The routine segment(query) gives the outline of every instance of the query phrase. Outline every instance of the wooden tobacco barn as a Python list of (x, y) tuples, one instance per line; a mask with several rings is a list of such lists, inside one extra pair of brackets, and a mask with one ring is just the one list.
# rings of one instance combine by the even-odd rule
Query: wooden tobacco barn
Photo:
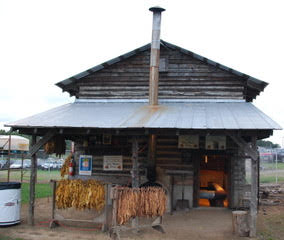
[[(141, 47), (85, 71), (56, 84), (60, 88), (76, 98), (74, 102), (50, 110), (6, 125), (21, 133), (34, 136), (30, 152), (33, 157), (33, 172), (36, 168), (36, 153), (41, 146), (57, 135), (74, 142), (75, 175), (70, 179), (96, 179), (106, 183), (138, 187), (148, 181), (161, 185), (167, 193), (167, 211), (204, 206), (237, 209), (244, 207), (249, 207), (250, 236), (255, 236), (255, 229), (257, 210), (259, 157), (255, 141), (271, 136), (274, 129), (280, 129), (280, 126), (252, 104), (253, 100), (263, 91), (267, 83), (230, 68), (160, 39), (160, 24), (162, 8), (156, 7), (150, 9), (153, 13), (153, 28), (152, 43)], [(245, 158), (251, 159), (251, 184), (247, 187), (245, 172)], [(82, 156), (87, 158), (92, 167), (86, 171), (82, 171), (81, 160)], [(31, 186), (30, 221), (33, 222), (33, 188)], [(243, 200), (249, 195), (249, 203)], [(31, 184), (35, 177), (32, 173)]]

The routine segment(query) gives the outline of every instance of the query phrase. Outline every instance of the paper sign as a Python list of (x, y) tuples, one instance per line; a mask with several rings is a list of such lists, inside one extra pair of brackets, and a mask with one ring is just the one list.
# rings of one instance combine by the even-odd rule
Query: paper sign
[(123, 165), (122, 156), (120, 155), (114, 155), (110, 156), (104, 156), (103, 161), (103, 169), (107, 171), (111, 170), (112, 171), (119, 171), (123, 170)]
[(79, 175), (91, 175), (92, 173), (92, 156), (90, 155), (80, 155), (79, 162)]
[(197, 135), (180, 135), (178, 139), (178, 148), (194, 149), (198, 149), (199, 147), (199, 136)]
[(206, 149), (209, 150), (225, 150), (226, 148), (226, 136), (207, 136), (206, 139)]

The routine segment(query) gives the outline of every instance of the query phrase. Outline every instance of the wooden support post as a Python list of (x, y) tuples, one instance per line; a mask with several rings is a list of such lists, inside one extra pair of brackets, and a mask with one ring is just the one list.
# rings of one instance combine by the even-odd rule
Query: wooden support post
[[(139, 186), (139, 178), (138, 161), (138, 142), (137, 137), (133, 137), (132, 142), (132, 169), (131, 173), (132, 177), (132, 188), (138, 188)], [(138, 225), (138, 219), (137, 217), (132, 220), (131, 224), (134, 229), (137, 229)]]
[(8, 142), (9, 140), (8, 145), (8, 155), (7, 159), (8, 165), (8, 169), (7, 182), (11, 181), (10, 180), (10, 163), (11, 165), (10, 161), (11, 155), (10, 157), (11, 153), (11, 134), (10, 133), (9, 138)]
[(53, 192), (52, 197), (52, 214), (51, 218), (53, 222), (55, 219), (56, 202), (56, 186), (57, 188), (56, 184), (57, 185), (56, 181), (52, 181), (52, 194)]
[[(37, 160), (35, 152), (32, 156), (31, 161), (31, 170), (30, 181), (30, 185), (29, 204), (29, 210), (28, 221), (29, 225), (34, 225), (34, 214), (35, 196), (35, 186), (36, 178), (37, 164)], [(36, 143), (36, 137), (34, 134), (32, 137), (32, 145), (33, 147)]]
[(110, 184), (105, 184), (104, 189), (105, 187), (105, 205), (104, 214), (104, 218), (102, 226), (102, 230), (103, 232), (107, 232), (109, 230), (110, 220), (109, 222), (110, 212), (110, 208), (111, 206), (109, 204), (109, 194)]
[(172, 175), (170, 176), (171, 184), (171, 205), (170, 214), (172, 215), (173, 214), (174, 206), (174, 176)]
[(21, 157), (21, 168), (22, 166), (21, 171), (21, 184), (23, 181), (23, 175), (24, 161), (24, 155), (22, 152)]
[(256, 230), (257, 208), (257, 203), (258, 183), (258, 169), (259, 154), (257, 150), (256, 142), (257, 138), (254, 135), (251, 139), (251, 145), (248, 144), (244, 139), (239, 136), (235, 135), (230, 132), (227, 132), (227, 135), (229, 135), (237, 145), (249, 155), (251, 159), (251, 198), (250, 202), (249, 223), (250, 231), (249, 236), (252, 237), (256, 237)]
[(132, 187), (135, 188), (139, 187), (139, 180), (138, 163), (138, 142), (137, 137), (133, 137), (132, 142), (132, 169), (131, 173), (132, 177)]
[(260, 187), (260, 160), (258, 157), (257, 164), (257, 210), (259, 210), (260, 200), (260, 191), (259, 193)]
[(151, 134), (149, 135), (148, 146), (148, 159), (149, 159), (148, 163), (150, 167), (155, 167), (156, 163), (156, 136), (155, 134)]
[(118, 204), (117, 206), (118, 196), (118, 191), (116, 187), (112, 188), (111, 187), (110, 197), (113, 201), (112, 216), (112, 228), (110, 230), (110, 235), (111, 239), (116, 239), (120, 240), (120, 233), (117, 224), (117, 212)]
[(193, 162), (194, 172), (193, 181), (194, 179), (193, 188), (193, 207), (199, 207), (200, 188), (200, 155), (198, 154), (194, 154)]
[(50, 228), (54, 228), (58, 226), (59, 226), (59, 224), (57, 220), (55, 219), (56, 203), (56, 192), (57, 182), (55, 180), (51, 180), (52, 188), (52, 205), (51, 220), (49, 226)]
[[(258, 167), (257, 161), (259, 160), (257, 156), (256, 158), (251, 158), (251, 194), (250, 209), (250, 213), (249, 215), (250, 219), (249, 224), (250, 222), (250, 232), (249, 236), (252, 237), (256, 237), (256, 229), (257, 209), (257, 191), (258, 193), (257, 184), (258, 174), (257, 165)], [(253, 148), (256, 152), (257, 150), (256, 143), (256, 139), (254, 136), (252, 139), (252, 150)]]

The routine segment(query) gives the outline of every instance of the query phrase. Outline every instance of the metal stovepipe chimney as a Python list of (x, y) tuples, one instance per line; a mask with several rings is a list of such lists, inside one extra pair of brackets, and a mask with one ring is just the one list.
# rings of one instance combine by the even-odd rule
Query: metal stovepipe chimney
[(151, 47), (150, 66), (150, 70), (149, 91), (149, 104), (152, 105), (158, 105), (158, 93), (159, 75), (159, 71), (160, 49), (160, 36), (161, 16), (161, 12), (165, 11), (166, 10), (160, 7), (153, 7), (149, 9), (149, 10), (153, 12), (153, 17), (152, 38)]

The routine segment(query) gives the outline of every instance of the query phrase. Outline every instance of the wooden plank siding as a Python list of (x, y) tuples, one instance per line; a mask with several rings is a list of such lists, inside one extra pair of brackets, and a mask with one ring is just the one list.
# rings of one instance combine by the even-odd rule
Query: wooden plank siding
[[(229, 152), (236, 150), (236, 146), (230, 138), (227, 138), (227, 146), (228, 150), (224, 151), (207, 151), (204, 149), (205, 145), (205, 137), (200, 135), (200, 149), (196, 150), (184, 149), (178, 149), (178, 136), (174, 135), (158, 135), (156, 145), (156, 166), (165, 170), (169, 169), (174, 170), (184, 170), (193, 171), (193, 160), (198, 152), (199, 159), (203, 155), (222, 155), (226, 156), (232, 154)], [(132, 167), (131, 157), (132, 153), (131, 148), (131, 138), (126, 136), (112, 136), (112, 144), (107, 145), (101, 144), (96, 144), (90, 140), (88, 142), (88, 148), (83, 147), (83, 143), (77, 141), (75, 145), (75, 149), (77, 153), (89, 155), (93, 155), (93, 173), (103, 171), (103, 156), (108, 155), (123, 155), (123, 171), (129, 172)], [(139, 147), (139, 163), (145, 166), (149, 164), (148, 155), (148, 146), (149, 136), (140, 136), (138, 141)], [(76, 161), (78, 165), (79, 156), (77, 156)]]
[[(198, 60), (177, 50), (161, 48), (161, 58), (165, 58), (168, 65), (166, 71), (161, 71), (159, 77), (159, 99), (173, 99), (177, 98), (182, 99), (244, 99), (245, 93), (245, 81), (238, 77), (232, 74)], [(107, 67), (101, 70), (83, 78), (76, 83), (79, 89), (76, 98), (93, 99), (144, 99), (148, 98), (149, 72), (150, 50), (147, 50), (136, 55)]]
[[(129, 174), (132, 168), (132, 164), (131, 155), (132, 157), (131, 139), (124, 136), (114, 136), (111, 144), (107, 145), (101, 144), (96, 144), (90, 141), (87, 148), (84, 148), (82, 143), (78, 142), (75, 142), (76, 152), (80, 154), (92, 155), (93, 159), (92, 166), (92, 175), (96, 175), (98, 173), (110, 173)], [(123, 155), (123, 167), (122, 171), (103, 171), (103, 157), (108, 155)], [(148, 139), (146, 136), (138, 140), (139, 152), (138, 162), (141, 164), (146, 165), (147, 161), (148, 147)], [(75, 157), (76, 165), (79, 166), (79, 156)]]
[[(171, 170), (185, 170), (192, 171), (193, 169), (192, 161), (191, 156), (187, 157), (183, 151), (184, 150), (179, 149), (178, 146), (178, 136), (158, 136), (157, 138), (156, 149), (156, 164), (157, 166), (166, 170), (168, 169)], [(186, 150), (187, 153), (190, 150)]]

